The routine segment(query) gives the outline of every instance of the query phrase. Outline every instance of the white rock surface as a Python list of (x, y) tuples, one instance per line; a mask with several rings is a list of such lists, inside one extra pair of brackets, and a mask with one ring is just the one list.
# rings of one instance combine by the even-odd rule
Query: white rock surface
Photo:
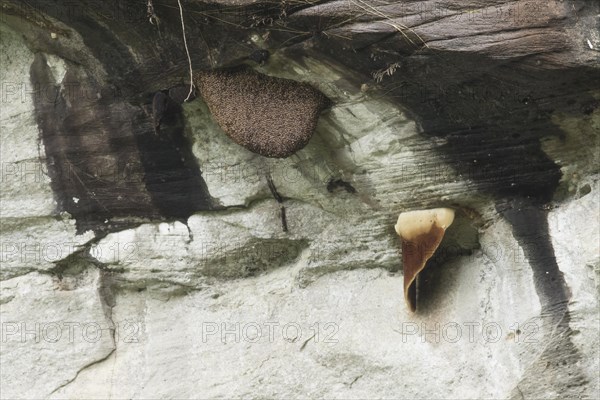
[(599, 233), (600, 191), (600, 185), (597, 178), (592, 184), (590, 193), (578, 199), (551, 213), (549, 218), (551, 234), (558, 264), (565, 275), (565, 279), (572, 293), (572, 297), (569, 307), (571, 313), (577, 317), (571, 319), (571, 327), (576, 333), (573, 337), (574, 345), (586, 356), (582, 361), (582, 368), (593, 389), (590, 393), (600, 393), (600, 382), (597, 375), (600, 370), (600, 324), (599, 305), (600, 283), (600, 237)]
[[(310, 81), (337, 102), (321, 119), (315, 136), (304, 150), (285, 160), (265, 160), (234, 144), (213, 124), (201, 100), (185, 105), (188, 133), (211, 194), (229, 209), (195, 214), (186, 223), (149, 223), (111, 234), (89, 246), (91, 233), (77, 237), (69, 215), (54, 220), (53, 195), (48, 182), (2, 182), (2, 243), (77, 243), (59, 257), (33, 261), (2, 247), (0, 313), (3, 333), (0, 345), (2, 398), (340, 398), (508, 398), (521, 381), (526, 369), (540, 357), (551, 328), (539, 319), (541, 304), (535, 290), (532, 271), (507, 222), (494, 213), (492, 201), (471, 190), (472, 185), (439, 160), (435, 148), (439, 144), (418, 134), (418, 128), (401, 110), (370, 93), (349, 85), (334, 67), (311, 59), (301, 66), (274, 56), (266, 72)], [(583, 356), (579, 367), (589, 379), (581, 391), (589, 398), (598, 398), (598, 308), (600, 273), (598, 216), (600, 188), (596, 171), (585, 171), (590, 191), (579, 197), (570, 197), (550, 213), (550, 228), (558, 262), (572, 292), (570, 308), (574, 342)], [(448, 234), (460, 248), (473, 249), (471, 255), (457, 255), (440, 267), (423, 314), (410, 314), (403, 303), (399, 240), (392, 227), (400, 211), (452, 203), (476, 208), (483, 216), (473, 222), (462, 212)], [(30, 99), (2, 106), (2, 160), (11, 163), (33, 162), (39, 168), (44, 163)], [(2, 28), (2, 77), (7, 80), (27, 76), (32, 56), (15, 35)], [(22, 338), (17, 328), (44, 323), (48, 330), (64, 321), (83, 324), (96, 323), (103, 329), (100, 340), (93, 341), (76, 330), (71, 342), (63, 325), (61, 340)], [(282, 232), (278, 205), (268, 190), (264, 171), (270, 172), (287, 208), (289, 234)], [(326, 189), (331, 177), (351, 183), (358, 193)], [(478, 230), (479, 238), (461, 241)], [(61, 61), (54, 60), (58, 74)], [(71, 256), (68, 263), (57, 262)]]
[[(53, 92), (50, 88), (34, 87), (29, 80), (29, 69), (33, 60), (33, 54), (27, 48), (21, 37), (0, 23), (0, 55), (1, 59), (0, 78), (1, 85), (0, 142), (0, 182), (2, 189), (0, 193), (2, 228), (0, 235), (2, 268), (0, 270), (0, 278), (5, 279), (17, 276), (36, 270), (47, 270), (54, 267), (54, 263), (81, 249), (83, 244), (93, 238), (93, 233), (89, 232), (82, 235), (76, 235), (74, 221), (69, 219), (67, 215), (60, 215), (55, 211), (56, 205), (48, 177), (44, 150), (34, 113), (33, 96), (45, 96), (51, 101)], [(61, 74), (61, 59), (50, 58), (56, 74)]]
[(100, 272), (92, 268), (88, 268), (74, 281), (61, 281), (48, 275), (33, 272), (22, 276), (2, 281), (1, 288), (2, 292), (0, 317), (2, 325), (1, 353), (2, 361), (0, 376), (2, 383), (2, 398), (9, 399), (21, 398), (25, 399), (46, 397), (61, 386), (66, 385), (77, 377), (79, 371), (94, 363), (101, 361), (114, 351), (113, 325), (110, 316), (110, 308), (103, 299), (100, 290)]

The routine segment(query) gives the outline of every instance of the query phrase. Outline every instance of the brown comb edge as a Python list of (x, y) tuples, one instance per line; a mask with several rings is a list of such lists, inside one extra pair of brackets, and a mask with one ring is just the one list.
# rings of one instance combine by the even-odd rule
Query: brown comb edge
[(445, 229), (440, 227), (434, 221), (429, 232), (418, 236), (414, 239), (409, 241), (402, 238), (402, 256), (404, 276), (404, 292), (405, 300), (409, 308), (412, 312), (416, 312), (417, 306), (417, 295), (416, 280), (419, 274), (426, 266), (427, 261), (431, 258), (439, 246), (445, 234)]

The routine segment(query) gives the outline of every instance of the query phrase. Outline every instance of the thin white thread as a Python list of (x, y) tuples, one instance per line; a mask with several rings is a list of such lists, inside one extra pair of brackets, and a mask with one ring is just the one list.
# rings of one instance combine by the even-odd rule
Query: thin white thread
[(190, 75), (190, 89), (188, 94), (185, 100), (183, 101), (187, 102), (192, 94), (193, 92), (193, 75), (192, 64), (190, 55), (187, 44), (186, 37), (182, 6), (180, 0), (177, 0), (179, 6), (183, 38), (184, 44), (188, 60)]

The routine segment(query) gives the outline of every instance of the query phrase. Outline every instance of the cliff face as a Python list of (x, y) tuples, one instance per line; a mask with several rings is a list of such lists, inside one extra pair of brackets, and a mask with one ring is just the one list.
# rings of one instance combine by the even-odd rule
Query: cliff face
[[(195, 72), (245, 65), (263, 74), (310, 84), (331, 100), (306, 147), (286, 159), (264, 158), (238, 145), (226, 136), (201, 97), (183, 104), (173, 101), (161, 109), (160, 129), (156, 130), (156, 92), (176, 100), (189, 80), (177, 1), (153, 4), (159, 25), (149, 23), (146, 5), (135, 2), (24, 2), (9, 0), (2, 3), (1, 43), (2, 254), (0, 312), (2, 320), (2, 398), (201, 398), (224, 397), (439, 398), (598, 398), (600, 243), (598, 133), (600, 129), (600, 6), (595, 1), (375, 2), (359, 0), (314, 2), (184, 1), (187, 42)], [(455, 207), (458, 216), (424, 276), (417, 315), (403, 304), (401, 247), (393, 228), (398, 212), (441, 206)], [(287, 233), (283, 228), (280, 204), (268, 186), (270, 178), (285, 207)], [(269, 50), (270, 58), (257, 64), (256, 50)]]

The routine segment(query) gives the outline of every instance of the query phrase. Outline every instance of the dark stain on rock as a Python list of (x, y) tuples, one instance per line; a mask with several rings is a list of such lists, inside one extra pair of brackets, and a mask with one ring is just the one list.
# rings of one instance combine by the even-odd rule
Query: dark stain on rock
[(348, 182), (344, 181), (341, 179), (335, 179), (333, 178), (328, 181), (327, 187), (327, 191), (330, 193), (334, 193), (333, 192), (338, 189), (342, 189), (349, 193), (353, 194), (357, 192), (355, 188)]
[(168, 96), (160, 91), (155, 93), (152, 100), (152, 118), (153, 120), (155, 133), (158, 135), (160, 132), (160, 125), (167, 108), (168, 104)]
[(184, 134), (185, 124), (181, 106), (168, 98), (167, 112), (163, 114), (159, 135), (153, 135), (146, 131), (135, 136), (140, 152), (139, 156), (144, 169), (144, 180), (147, 190), (151, 194), (154, 204), (162, 215), (166, 217), (173, 217), (185, 221), (194, 211), (216, 209), (216, 205), (209, 192), (196, 159), (191, 150), (191, 145)]
[[(184, 103), (190, 92), (189, 86), (176, 86), (166, 90), (156, 92), (152, 98), (151, 111), (155, 132), (158, 136), (160, 133), (160, 127), (163, 119), (172, 122), (177, 115), (181, 114), (182, 110), (180, 105)], [(195, 97), (193, 89), (188, 101), (192, 101)]]
[(548, 225), (548, 212), (528, 199), (517, 198), (509, 202), (497, 205), (497, 209), (512, 226), (514, 236), (522, 247), (532, 269), (534, 284), (542, 306), (538, 328), (546, 336), (543, 340), (535, 339), (547, 344), (537, 360), (528, 369), (523, 380), (529, 382), (524, 386), (537, 388), (541, 394), (561, 390), (565, 387), (575, 387), (586, 384), (586, 380), (578, 365), (581, 355), (571, 338), (574, 332), (570, 326), (571, 317), (568, 307), (571, 294), (556, 260)]
[(534, 283), (542, 304), (542, 314), (553, 316), (555, 324), (568, 319), (568, 303), (570, 296), (563, 274), (558, 267), (548, 227), (546, 210), (526, 199), (517, 198), (509, 202), (498, 204), (497, 209), (511, 225), (515, 237), (524, 251), (534, 273)]
[[(192, 88), (192, 91), (190, 95), (190, 88), (189, 84), (187, 85), (180, 85), (172, 87), (167, 90), (168, 96), (171, 100), (177, 104), (183, 104), (187, 97), (189, 102), (196, 98), (196, 93), (195, 88)], [(188, 96), (189, 94), (189, 99)]]
[(320, 92), (308, 84), (264, 75), (245, 68), (196, 73), (195, 81), (215, 120), (227, 135), (235, 142), (253, 152), (267, 157), (282, 158), (288, 157), (304, 147), (311, 138), (322, 110), (329, 104), (329, 100)]
[(153, 123), (139, 108), (120, 99), (102, 97), (103, 89), (81, 66), (69, 64), (62, 82), (56, 82), (44, 55), (38, 52), (30, 70), (32, 86), (38, 90), (33, 96), (37, 121), (45, 151), (52, 188), (56, 198), (58, 211), (66, 211), (75, 218), (78, 234), (90, 229), (97, 233), (104, 233), (129, 227), (149, 219), (185, 219), (194, 211), (212, 209), (213, 203), (183, 134), (183, 123), (180, 114), (174, 113), (162, 119), (164, 133), (158, 136), (153, 133)]

